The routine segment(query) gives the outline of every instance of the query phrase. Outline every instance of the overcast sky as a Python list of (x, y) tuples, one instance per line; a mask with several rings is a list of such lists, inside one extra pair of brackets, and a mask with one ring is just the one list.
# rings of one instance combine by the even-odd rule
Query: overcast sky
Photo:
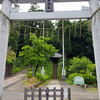
[[(62, 11), (75, 10), (81, 10), (81, 6), (89, 6), (89, 3), (87, 2), (74, 2), (72, 3), (55, 3), (54, 6), (54, 11)], [(25, 5), (20, 5), (21, 11), (20, 9), (21, 12), (26, 11), (28, 11), (30, 7), (30, 4), (23, 4)], [(37, 5), (39, 5), (41, 9), (45, 9), (45, 4), (41, 3), (39, 4)]]
[[(89, 2), (73, 2), (65, 3), (67, 2), (63, 3), (54, 3), (54, 11), (66, 11), (77, 10), (81, 10), (81, 7), (84, 6), (90, 7), (89, 6)], [(20, 12), (27, 12), (29, 9), (31, 5), (32, 4), (19, 4), (20, 6)], [(39, 8), (45, 10), (45, 4), (43, 3), (38, 3), (39, 6), (41, 7)], [(55, 20), (54, 20), (51, 22), (55, 23)], [(0, 8), (1, 10), (1, 6), (0, 4)], [(76, 19), (72, 20), (73, 21)]]
[[(81, 10), (81, 6), (89, 6), (89, 3), (87, 2), (72, 2), (70, 3), (55, 3), (54, 6), (54, 11), (62, 11), (75, 10)], [(20, 4), (20, 11), (23, 12), (27, 12), (29, 10), (30, 6), (30, 4)], [(41, 9), (45, 9), (45, 4), (41, 3), (37, 4), (39, 5)], [(0, 8), (1, 10), (1, 6), (0, 4)]]

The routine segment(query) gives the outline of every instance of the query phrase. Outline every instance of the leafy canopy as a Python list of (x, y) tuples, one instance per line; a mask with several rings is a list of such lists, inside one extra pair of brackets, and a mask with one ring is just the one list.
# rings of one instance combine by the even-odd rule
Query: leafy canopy
[(69, 71), (70, 71), (74, 73), (77, 72), (75, 73), (80, 73), (81, 70), (84, 70), (86, 73), (87, 67), (87, 66), (92, 64), (92, 62), (90, 61), (91, 60), (86, 57), (77, 58), (79, 57), (73, 57), (73, 60), (72, 58), (70, 62)]
[(30, 65), (34, 66), (32, 65), (37, 66), (37, 64), (42, 65), (44, 65), (42, 64), (46, 62), (50, 59), (48, 58), (52, 56), (59, 50), (54, 49), (56, 48), (52, 46), (54, 45), (48, 44), (45, 42), (51, 39), (48, 39), (44, 37), (45, 38), (41, 37), (37, 38), (37, 36), (31, 33), (30, 40), (32, 44), (32, 46), (27, 45), (27, 46), (22, 47), (22, 52), (20, 52), (19, 56), (22, 56), (24, 58), (26, 66), (27, 65), (32, 64)]

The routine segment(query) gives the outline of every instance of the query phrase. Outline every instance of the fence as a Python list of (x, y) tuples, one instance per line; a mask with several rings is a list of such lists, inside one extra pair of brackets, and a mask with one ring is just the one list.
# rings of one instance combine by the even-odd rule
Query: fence
[[(31, 100), (36, 100), (34, 98), (36, 97), (40, 100), (42, 100), (43, 96), (44, 98), (45, 96), (46, 100), (52, 100), (48, 98), (51, 98), (52, 96), (53, 100), (56, 100), (57, 97), (61, 99), (59, 100), (63, 100), (66, 94), (65, 92), (64, 94), (64, 90), (62, 86), (61, 89), (57, 89), (54, 87), (53, 89), (49, 89), (47, 86), (46, 89), (42, 89), (40, 86), (39, 89), (34, 89), (34, 87), (33, 87), (30, 89), (29, 89), (26, 87), (25, 87), (24, 100), (27, 100), (28, 97), (31, 97)], [(71, 91), (70, 87), (68, 87), (67, 92), (67, 97), (66, 95), (67, 99), (67, 100), (71, 100)], [(59, 94), (59, 96), (57, 92), (61, 93)], [(27, 93), (30, 92), (30, 94)], [(43, 94), (43, 92), (44, 92), (44, 93)], [(51, 94), (51, 92), (52, 92), (52, 93)], [(36, 93), (37, 93), (37, 94), (36, 95)]]

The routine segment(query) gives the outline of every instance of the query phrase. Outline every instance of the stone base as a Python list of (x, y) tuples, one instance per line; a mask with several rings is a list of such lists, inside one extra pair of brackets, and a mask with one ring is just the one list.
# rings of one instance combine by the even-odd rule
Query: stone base
[(64, 76), (62, 76), (61, 79), (61, 81), (66, 81), (66, 77)]

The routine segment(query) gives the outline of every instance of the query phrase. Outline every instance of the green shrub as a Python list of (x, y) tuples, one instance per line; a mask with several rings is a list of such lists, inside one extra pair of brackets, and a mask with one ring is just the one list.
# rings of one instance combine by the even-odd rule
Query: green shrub
[(81, 70), (84, 70), (86, 74), (87, 66), (87, 65), (91, 65), (93, 63), (86, 57), (77, 58), (79, 57), (72, 57), (74, 58), (70, 60), (70, 64), (69, 69), (70, 73), (77, 72), (75, 73), (80, 73)]
[(62, 70), (63, 68), (58, 66), (58, 79), (61, 79), (62, 75)]
[(40, 73), (36, 73), (37, 80), (38, 79), (41, 81), (45, 81), (51, 78), (49, 77), (51, 76), (45, 75), (41, 75)]
[(7, 58), (6, 59), (6, 65), (13, 65), (13, 61)]
[[(53, 73), (53, 63), (51, 62), (46, 62), (44, 65), (45, 75), (50, 76), (52, 79)], [(41, 73), (41, 71), (42, 67), (39, 68), (41, 69), (38, 69), (37, 73)]]
[(18, 59), (17, 57), (13, 67), (13, 73), (15, 73), (19, 72), (25, 68), (26, 66), (25, 67), (24, 62), (22, 58), (23, 57), (18, 57)]
[(32, 68), (29, 68), (26, 70), (31, 71), (32, 71)]
[(74, 77), (79, 76), (84, 77), (85, 84), (89, 84), (94, 85), (92, 84), (97, 84), (97, 80), (95, 76), (85, 74), (73, 73), (74, 74), (70, 74), (68, 78), (70, 79), (68, 80), (72, 80), (70, 81), (74, 82)]
[(97, 80), (95, 76), (84, 74), (86, 75), (82, 75), (84, 78), (86, 84), (92, 84), (90, 85), (97, 84)]
[(15, 66), (18, 67), (23, 67), (24, 65), (24, 59), (23, 61), (22, 57), (18, 57), (17, 59), (16, 57)]
[(92, 73), (93, 74), (91, 75), (96, 76), (96, 68), (95, 64), (90, 64), (92, 65), (88, 65), (87, 68), (86, 72), (89, 76), (90, 74), (91, 71)]
[(22, 67), (15, 67), (14, 65), (13, 69), (13, 73), (15, 73), (19, 72), (25, 68), (24, 66)]
[(85, 74), (85, 72), (86, 71), (82, 70), (81, 69), (80, 74)]
[(73, 73), (68, 76), (69, 80), (72, 80), (70, 81), (74, 82), (74, 77), (79, 76), (79, 74), (77, 73)]
[(26, 74), (27, 79), (28, 78), (32, 78), (32, 71), (28, 71), (30, 72)]

